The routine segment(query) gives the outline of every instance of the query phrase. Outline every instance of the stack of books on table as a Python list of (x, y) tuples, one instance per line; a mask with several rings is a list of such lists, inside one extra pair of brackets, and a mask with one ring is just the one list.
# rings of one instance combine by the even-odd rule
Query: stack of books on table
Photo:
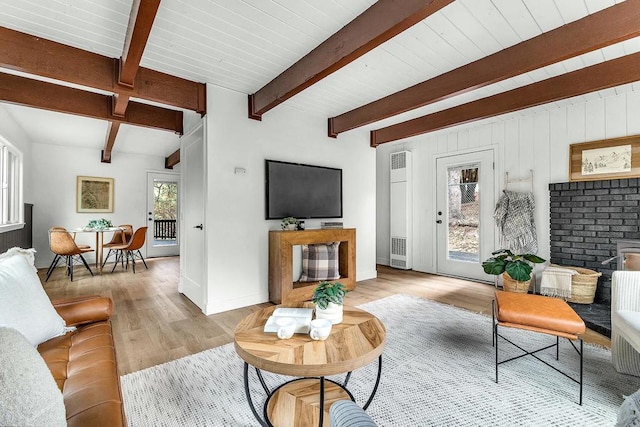
[(309, 333), (310, 323), (312, 319), (313, 312), (313, 308), (284, 308), (276, 308), (273, 313), (268, 319), (264, 327), (264, 332), (277, 332), (278, 328), (276, 322), (278, 318), (287, 318), (287, 317), (296, 319), (297, 324), (295, 333)]
[(343, 222), (321, 222), (321, 228), (324, 229), (342, 229), (343, 227)]

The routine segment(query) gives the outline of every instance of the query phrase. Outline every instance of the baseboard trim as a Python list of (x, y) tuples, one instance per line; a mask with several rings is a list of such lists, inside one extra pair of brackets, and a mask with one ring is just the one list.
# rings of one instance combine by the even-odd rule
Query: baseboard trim
[(370, 270), (372, 271), (367, 271), (361, 272), (363, 271), (357, 271), (356, 274), (356, 281), (361, 281), (373, 279), (377, 278), (377, 270)]
[(269, 300), (268, 294), (253, 294), (236, 298), (232, 298), (224, 300), (219, 300), (214, 303), (216, 304), (206, 304), (204, 311), (205, 315), (209, 315), (240, 308), (263, 303), (268, 302)]

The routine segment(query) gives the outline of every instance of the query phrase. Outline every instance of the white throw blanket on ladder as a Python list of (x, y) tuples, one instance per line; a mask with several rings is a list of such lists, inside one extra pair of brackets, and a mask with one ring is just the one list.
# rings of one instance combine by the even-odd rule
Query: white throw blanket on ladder
[(504, 190), (502, 195), (498, 201), (494, 213), (494, 218), (500, 231), (501, 244), (503, 248), (509, 249), (517, 253), (529, 253), (536, 254), (538, 250), (536, 231), (534, 221), (534, 211), (535, 207), (534, 198), (532, 193), (520, 193)]

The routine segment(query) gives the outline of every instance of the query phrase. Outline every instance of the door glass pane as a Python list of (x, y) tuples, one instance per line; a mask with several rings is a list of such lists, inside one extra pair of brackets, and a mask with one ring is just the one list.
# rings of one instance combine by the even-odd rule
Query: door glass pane
[(161, 181), (155, 179), (154, 184), (154, 246), (177, 245), (177, 240), (176, 227), (178, 211), (178, 186), (177, 182)]
[(479, 190), (478, 179), (479, 173), (478, 164), (461, 166), (448, 167), (447, 173), (448, 181), (448, 235), (447, 258), (455, 261), (472, 262), (479, 263)]

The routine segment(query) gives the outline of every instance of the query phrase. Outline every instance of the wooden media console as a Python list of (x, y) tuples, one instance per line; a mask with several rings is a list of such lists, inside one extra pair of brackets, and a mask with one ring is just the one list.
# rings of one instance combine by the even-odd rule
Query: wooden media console
[(323, 229), (292, 231), (269, 231), (269, 300), (276, 304), (305, 301), (310, 300), (316, 287), (319, 282), (293, 282), (293, 246), (298, 245), (339, 242), (339, 266), (340, 278), (335, 280), (345, 285), (348, 290), (353, 290), (356, 286), (356, 229)]

